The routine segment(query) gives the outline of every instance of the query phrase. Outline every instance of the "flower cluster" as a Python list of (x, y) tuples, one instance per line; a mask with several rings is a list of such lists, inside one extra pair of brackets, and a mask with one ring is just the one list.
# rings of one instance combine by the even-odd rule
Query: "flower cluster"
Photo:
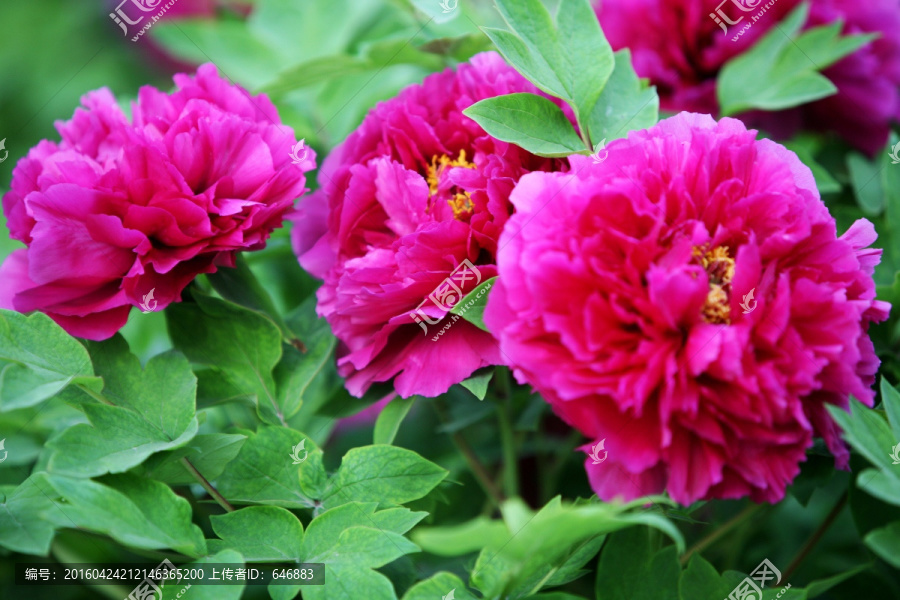
[(294, 132), (280, 124), (275, 106), (264, 96), (254, 96), (222, 79), (213, 65), (200, 66), (196, 78), (176, 75), (177, 90), (170, 95), (145, 86), (134, 104), (130, 123), (106, 88), (87, 94), (71, 121), (57, 124), (62, 142), (43, 141), (16, 165), (10, 190), (2, 200), (12, 238), (22, 241), (28, 248), (15, 251), (0, 267), (0, 307), (26, 312), (39, 310), (47, 314), (73, 335), (96, 340), (109, 338), (126, 323), (130, 309), (151, 293), (159, 309), (179, 299), (181, 291), (199, 274), (213, 272), (219, 265), (232, 265), (235, 251), (261, 249), (273, 229), (280, 226), (296, 199), (306, 191), (304, 173), (315, 168), (313, 153), (297, 166), (289, 160)]

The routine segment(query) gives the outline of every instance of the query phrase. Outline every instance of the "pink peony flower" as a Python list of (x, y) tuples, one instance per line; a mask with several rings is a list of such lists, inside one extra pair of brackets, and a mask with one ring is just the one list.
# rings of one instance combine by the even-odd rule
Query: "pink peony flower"
[[(779, 0), (770, 6), (768, 2), (743, 2), (756, 9), (747, 13), (736, 7), (738, 0), (721, 4), (719, 0), (603, 0), (597, 3), (601, 24), (614, 49), (631, 48), (636, 71), (657, 85), (662, 109), (670, 111), (690, 111), (717, 114), (719, 109), (715, 93), (716, 78), (724, 63), (748, 49), (799, 4), (800, 0)], [(751, 121), (782, 137), (788, 137), (801, 129), (836, 132), (850, 143), (871, 155), (883, 148), (888, 139), (891, 122), (900, 119), (900, 6), (895, 0), (874, 0), (867, 2), (852, 0), (813, 0), (806, 28), (843, 20), (843, 34), (878, 32), (880, 37), (823, 72), (838, 88), (839, 94), (791, 110), (775, 113), (746, 115)], [(725, 33), (711, 17), (719, 7), (733, 21), (744, 18)], [(742, 31), (765, 6), (767, 11), (748, 29)]]
[(605, 440), (606, 461), (585, 461), (591, 485), (601, 499), (630, 498), (666, 490), (683, 505), (699, 499), (750, 497), (757, 501), (777, 502), (796, 475), (815, 434), (823, 437), (843, 469), (849, 457), (825, 404), (848, 407), (848, 394), (872, 405), (872, 385), (879, 362), (866, 333), (869, 323), (886, 320), (890, 306), (876, 299), (872, 274), (882, 251), (867, 248), (877, 238), (872, 224), (862, 219), (837, 238), (835, 222), (820, 199), (811, 173), (794, 154), (770, 140), (760, 140), (739, 121), (684, 113), (610, 144), (607, 161), (596, 165), (584, 156), (571, 158), (573, 174), (530, 174), (522, 178), (511, 197), (516, 210), (500, 239), (498, 283), (489, 298), (485, 319), (519, 381), (536, 387), (561, 417), (596, 442)]
[(0, 267), (0, 307), (25, 312), (42, 310), (73, 335), (97, 340), (108, 338), (125, 324), (132, 305), (161, 309), (180, 298), (180, 293), (196, 275), (232, 265), (235, 251), (261, 249), (272, 230), (280, 226), (293, 201), (306, 191), (304, 172), (315, 168), (312, 151), (301, 164), (291, 164), (292, 130), (280, 124), (276, 109), (265, 96), (253, 97), (219, 77), (214, 65), (203, 65), (194, 79), (177, 74), (177, 90), (169, 95), (150, 87), (141, 88), (130, 124), (106, 88), (87, 94), (71, 120), (57, 125), (62, 142), (43, 141), (15, 166), (10, 190), (2, 200), (11, 236), (29, 247), (14, 252)]
[[(319, 175), (322, 188), (303, 202), (295, 218), (294, 245), (303, 267), (325, 281), (318, 293), (318, 313), (327, 319), (341, 343), (337, 364), (350, 392), (360, 397), (374, 382), (393, 381), (400, 396), (437, 396), (481, 367), (499, 363), (499, 352), (490, 335), (460, 318), (434, 342), (433, 337), (450, 322), (447, 306), (458, 300), (459, 291), (444, 305), (427, 299), (466, 259), (475, 266), (482, 281), (494, 276), (497, 239), (512, 210), (508, 197), (518, 179), (529, 171), (562, 169), (565, 161), (536, 157), (516, 146), (493, 139), (461, 111), (481, 99), (509, 93), (538, 91), (493, 52), (474, 56), (471, 63), (427, 77), (421, 85), (410, 86), (393, 99), (378, 105), (355, 132), (328, 156)], [(459, 290), (464, 294), (472, 290), (477, 279), (469, 273)], [(411, 315), (423, 304), (425, 334)]]

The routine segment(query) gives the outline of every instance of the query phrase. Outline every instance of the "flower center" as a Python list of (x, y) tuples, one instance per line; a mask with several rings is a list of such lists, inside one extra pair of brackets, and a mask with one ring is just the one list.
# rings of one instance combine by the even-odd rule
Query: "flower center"
[(730, 324), (730, 312), (729, 297), (734, 271), (735, 262), (730, 256), (727, 248), (719, 246), (708, 251), (705, 247), (693, 247), (693, 255), (709, 275), (709, 291), (702, 310), (702, 317), (705, 322), (717, 324)]
[[(445, 155), (433, 156), (430, 165), (426, 167), (426, 180), (429, 187), (430, 201), (434, 200), (441, 190), (441, 177), (445, 169), (457, 167), (466, 168), (475, 168), (475, 164), (466, 160), (466, 150), (461, 150), (458, 157), (454, 160)], [(454, 218), (460, 220), (470, 216), (473, 212), (474, 206), (470, 194), (452, 184), (447, 190), (451, 197), (447, 201), (453, 212)]]

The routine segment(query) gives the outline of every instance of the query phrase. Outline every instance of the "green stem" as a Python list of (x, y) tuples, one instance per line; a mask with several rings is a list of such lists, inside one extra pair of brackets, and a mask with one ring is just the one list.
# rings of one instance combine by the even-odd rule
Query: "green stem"
[(839, 515), (847, 503), (849, 493), (845, 491), (821, 524), (811, 535), (784, 572), (781, 578), (785, 581), (789, 580), (790, 576), (798, 569), (800, 565), (820, 540)]
[(75, 384), (77, 388), (97, 401), (103, 404), (110, 405), (114, 405), (114, 403), (110, 401), (103, 396), (95, 392), (88, 387), (82, 384)]
[(233, 512), (235, 509), (210, 483), (188, 459), (184, 457), (180, 459), (181, 463), (210, 495), (221, 506), (228, 512)]
[(730, 531), (752, 516), (764, 506), (760, 504), (751, 504), (731, 519), (700, 540), (685, 552), (680, 559), (681, 564), (685, 565), (693, 553), (702, 551)]
[(514, 434), (511, 421), (512, 407), (512, 400), (510, 374), (508, 368), (500, 368), (498, 374), (499, 394), (501, 402), (498, 402), (498, 417), (501, 437), (503, 461), (503, 480), (504, 490), (507, 497), (517, 496), (519, 491), (518, 472), (518, 459)]
[[(497, 487), (488, 471), (461, 433), (458, 431), (450, 433), (451, 439), (457, 450), (464, 459), (476, 480), (480, 484), (488, 499), (494, 505), (498, 507), (504, 500), (501, 490)], [(443, 423), (447, 422), (446, 411), (440, 398), (435, 398), (432, 405)]]

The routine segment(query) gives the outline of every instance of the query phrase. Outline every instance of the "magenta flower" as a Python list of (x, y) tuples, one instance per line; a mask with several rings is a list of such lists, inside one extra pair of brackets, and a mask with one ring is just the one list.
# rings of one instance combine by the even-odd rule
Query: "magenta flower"
[[(410, 86), (393, 99), (378, 105), (351, 136), (328, 156), (320, 172), (321, 189), (305, 200), (295, 218), (294, 245), (303, 267), (325, 281), (318, 293), (318, 313), (327, 319), (340, 342), (338, 367), (350, 392), (360, 396), (374, 383), (392, 380), (400, 396), (441, 394), (479, 368), (499, 363), (499, 353), (491, 335), (460, 319), (435, 340), (439, 331), (452, 322), (447, 308), (477, 283), (495, 275), (494, 259), (499, 235), (511, 212), (509, 195), (519, 178), (530, 171), (560, 169), (565, 161), (536, 157), (516, 146), (493, 139), (461, 111), (481, 99), (514, 92), (538, 92), (494, 52), (474, 56), (471, 63), (427, 77), (421, 85)], [(477, 269), (478, 276), (448, 284), (445, 280), (467, 260)], [(415, 310), (424, 302), (420, 319), (423, 328), (414, 320)], [(438, 302), (428, 298), (439, 289)]]
[(291, 164), (290, 151), (295, 142), (292, 130), (280, 124), (276, 109), (265, 96), (253, 97), (219, 77), (213, 65), (203, 65), (195, 78), (176, 74), (177, 91), (169, 95), (150, 87), (141, 88), (130, 124), (106, 88), (87, 94), (71, 121), (57, 124), (62, 142), (41, 141), (15, 168), (10, 190), (2, 200), (12, 237), (25, 243), (28, 248), (15, 251), (0, 267), (0, 307), (24, 312), (43, 311), (73, 335), (97, 340), (108, 338), (124, 325), (132, 306), (161, 309), (180, 298), (180, 293), (196, 275), (232, 265), (235, 251), (261, 249), (273, 229), (280, 226), (293, 201), (306, 191), (304, 172), (316, 167), (311, 150), (302, 164)]
[(608, 159), (599, 165), (584, 157), (572, 157), (572, 174), (533, 174), (523, 177), (511, 196), (516, 212), (501, 235), (498, 259), (499, 282), (489, 299), (485, 319), (519, 381), (536, 387), (560, 416), (592, 440), (583, 450), (605, 439), (606, 461), (586, 460), (590, 484), (602, 499), (633, 498), (665, 489), (681, 504), (700, 499), (750, 497), (757, 501), (777, 502), (796, 475), (815, 434), (823, 437), (843, 469), (849, 456), (825, 404), (848, 407), (848, 394), (871, 406), (878, 362), (866, 332), (870, 323), (886, 320), (890, 306), (876, 299), (872, 274), (882, 251), (867, 248), (877, 238), (872, 224), (862, 219), (837, 238), (835, 222), (820, 199), (811, 173), (794, 154), (770, 140), (760, 140), (739, 121), (684, 113), (608, 145)]
[[(724, 63), (746, 50), (797, 6), (800, 0), (777, 0), (749, 29), (738, 35), (758, 12), (772, 3), (744, 0), (744, 6), (759, 9), (746, 13), (735, 6), (738, 0), (721, 4), (719, 0), (603, 0), (597, 4), (602, 27), (614, 49), (631, 48), (636, 71), (657, 85), (662, 110), (719, 113), (714, 84)], [(751, 121), (782, 137), (787, 137), (802, 129), (836, 132), (850, 143), (871, 155), (883, 148), (888, 139), (891, 122), (900, 119), (900, 6), (895, 0), (813, 0), (806, 28), (843, 20), (843, 34), (878, 32), (880, 37), (823, 72), (838, 88), (839, 94), (791, 110), (763, 115), (755, 113), (747, 116)], [(719, 6), (732, 21), (744, 18), (724, 33), (711, 17)]]

